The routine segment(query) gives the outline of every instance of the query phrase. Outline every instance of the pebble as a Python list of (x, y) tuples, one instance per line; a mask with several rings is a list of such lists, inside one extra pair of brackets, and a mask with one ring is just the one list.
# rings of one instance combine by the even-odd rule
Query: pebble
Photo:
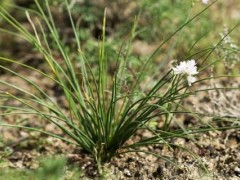
[(125, 176), (129, 177), (133, 176), (132, 175), (129, 170), (125, 168), (123, 172)]
[(237, 165), (234, 169), (235, 172), (237, 176), (240, 176), (240, 169)]

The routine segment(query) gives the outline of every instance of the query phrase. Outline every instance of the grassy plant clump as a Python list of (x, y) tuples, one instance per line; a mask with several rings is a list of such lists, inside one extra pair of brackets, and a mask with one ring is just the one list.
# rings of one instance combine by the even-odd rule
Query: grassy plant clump
[[(0, 57), (2, 62), (9, 62), (38, 74), (55, 84), (61, 89), (67, 104), (67, 110), (37, 84), (31, 78), (14, 71), (9, 67), (0, 64), (0, 68), (14, 75), (29, 84), (33, 90), (28, 90), (0, 79), (1, 84), (17, 90), (17, 94), (1, 91), (1, 98), (9, 98), (19, 102), (22, 106), (1, 105), (1, 116), (13, 115), (19, 113), (39, 116), (62, 130), (64, 136), (38, 128), (16, 124), (7, 124), (2, 121), (0, 126), (15, 127), (41, 132), (81, 147), (93, 155), (99, 167), (104, 163), (109, 161), (118, 154), (134, 151), (139, 151), (138, 147), (154, 144), (172, 144), (168, 142), (174, 137), (187, 137), (188, 135), (217, 129), (222, 130), (232, 128), (239, 128), (238, 124), (225, 127), (216, 127), (212, 124), (205, 124), (195, 128), (187, 129), (182, 127), (177, 130), (171, 130), (170, 126), (175, 114), (184, 113), (190, 113), (200, 121), (203, 114), (189, 110), (182, 105), (183, 100), (187, 97), (194, 95), (201, 91), (214, 90), (214, 88), (193, 90), (194, 86), (198, 83), (209, 80), (214, 77), (208, 77), (201, 79), (197, 76), (215, 63), (220, 61), (223, 57), (218, 58), (211, 62), (207, 61), (226, 35), (214, 47), (210, 47), (187, 56), (182, 62), (174, 64), (174, 68), (170, 68), (163, 73), (159, 72), (159, 77), (156, 83), (148, 90), (143, 90), (142, 85), (144, 74), (146, 74), (149, 66), (161, 47), (165, 44), (180, 31), (207, 10), (210, 5), (189, 19), (161, 43), (154, 53), (143, 63), (142, 68), (131, 80), (126, 79), (128, 71), (127, 65), (131, 59), (131, 44), (136, 35), (137, 17), (127, 41), (122, 44), (114, 64), (109, 64), (107, 57), (112, 55), (107, 53), (106, 44), (106, 9), (103, 21), (101, 38), (99, 39), (98, 56), (95, 62), (94, 67), (84, 55), (79, 37), (79, 27), (75, 26), (67, 0), (65, 2), (66, 8), (75, 38), (76, 47), (75, 54), (70, 53), (68, 46), (62, 41), (58, 28), (55, 24), (48, 1), (41, 5), (35, 0), (38, 11), (23, 9), (29, 22), (31, 29), (25, 27), (7, 12), (4, 8), (0, 8), (0, 16), (13, 27), (13, 31), (8, 32), (29, 42), (47, 63), (50, 72), (46, 72), (16, 60)], [(151, 136), (132, 143), (125, 143), (139, 131), (149, 131)], [(165, 125), (160, 129), (152, 125), (160, 120), (160, 116)], [(114, 68), (114, 74), (109, 73), (109, 66)], [(225, 87), (225, 89), (238, 89), (238, 87)], [(225, 76), (215, 77), (220, 78)]]

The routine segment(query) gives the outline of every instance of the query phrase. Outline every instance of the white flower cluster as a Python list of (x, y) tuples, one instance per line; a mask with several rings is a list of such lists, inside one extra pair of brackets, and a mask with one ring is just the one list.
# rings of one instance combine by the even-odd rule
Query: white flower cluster
[(202, 0), (203, 5), (204, 4), (208, 4), (209, 0)]
[(180, 64), (173, 68), (174, 75), (175, 74), (186, 74), (187, 76), (188, 85), (191, 86), (191, 84), (195, 82), (196, 81), (196, 77), (193, 76), (197, 74), (198, 74), (196, 63), (194, 59), (190, 59), (192, 60), (184, 61), (180, 62)]

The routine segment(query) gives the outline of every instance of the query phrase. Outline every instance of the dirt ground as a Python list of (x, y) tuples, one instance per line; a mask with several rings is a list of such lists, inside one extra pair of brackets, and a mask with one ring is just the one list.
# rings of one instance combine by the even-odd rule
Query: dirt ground
[[(240, 135), (238, 130), (228, 130), (226, 131), (215, 131), (197, 135), (194, 140), (177, 138), (171, 140), (171, 142), (179, 146), (171, 147), (167, 145), (158, 145), (141, 148), (141, 150), (152, 152), (162, 156), (161, 158), (143, 152), (122, 154), (115, 158), (105, 166), (105, 176), (109, 179), (174, 179), (178, 180), (183, 179), (212, 179), (235, 180), (240, 179)], [(0, 155), (7, 151), (10, 153), (2, 157), (9, 167), (20, 169), (34, 169), (39, 166), (38, 159), (48, 155), (60, 154), (66, 156), (69, 164), (74, 164), (86, 173), (81, 179), (91, 179), (97, 177), (97, 170), (96, 165), (91, 156), (77, 147), (72, 145), (68, 145), (61, 141), (35, 132), (24, 131), (20, 129), (5, 128), (1, 127), (0, 130), (4, 146), (0, 146)], [(35, 116), (23, 115), (16, 115), (14, 116), (4, 116), (4, 121), (11, 123), (17, 120), (25, 123), (29, 123), (33, 126), (41, 127), (49, 131), (61, 134), (61, 131), (57, 130), (52, 124), (47, 123)], [(56, 92), (54, 84), (50, 84), (47, 79), (39, 78), (37, 74), (27, 75), (40, 84), (50, 94), (61, 102), (63, 98)], [(183, 123), (186, 127), (190, 127), (196, 124), (196, 120), (190, 116), (182, 115), (177, 118), (178, 123)], [(15, 77), (7, 73), (1, 75), (1, 79), (7, 79), (19, 86), (23, 86), (27, 89), (32, 88)], [(191, 98), (186, 101), (187, 104), (201, 102), (207, 99), (207, 93), (204, 97), (198, 99)], [(146, 132), (140, 132), (127, 143), (150, 135)], [(7, 100), (3, 104), (16, 103), (18, 102)], [(239, 91), (233, 91), (237, 97), (239, 97)], [(10, 91), (10, 89), (5, 89), (1, 88), (1, 91)], [(176, 165), (164, 159), (168, 159), (176, 163)], [(206, 106), (210, 102), (204, 102)], [(28, 72), (22, 70), (23, 74)], [(180, 148), (181, 146), (187, 149)]]

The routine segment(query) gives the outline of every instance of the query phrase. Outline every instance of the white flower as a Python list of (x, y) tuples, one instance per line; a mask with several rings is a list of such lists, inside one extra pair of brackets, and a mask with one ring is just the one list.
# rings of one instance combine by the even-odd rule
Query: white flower
[(191, 86), (192, 83), (196, 81), (196, 77), (195, 79), (194, 75), (198, 74), (196, 63), (194, 59), (190, 59), (192, 60), (184, 61), (180, 62), (180, 64), (173, 68), (174, 75), (175, 74), (186, 74), (187, 76), (188, 85)]
[(208, 4), (209, 0), (202, 0), (203, 5), (204, 4)]
[(196, 77), (190, 76), (187, 77), (188, 85), (191, 86), (191, 84), (195, 82), (196, 81)]
[(198, 74), (195, 60), (193, 59), (191, 60), (179, 62), (181, 63), (178, 65), (174, 68), (173, 67), (174, 74), (183, 74), (194, 75)]

